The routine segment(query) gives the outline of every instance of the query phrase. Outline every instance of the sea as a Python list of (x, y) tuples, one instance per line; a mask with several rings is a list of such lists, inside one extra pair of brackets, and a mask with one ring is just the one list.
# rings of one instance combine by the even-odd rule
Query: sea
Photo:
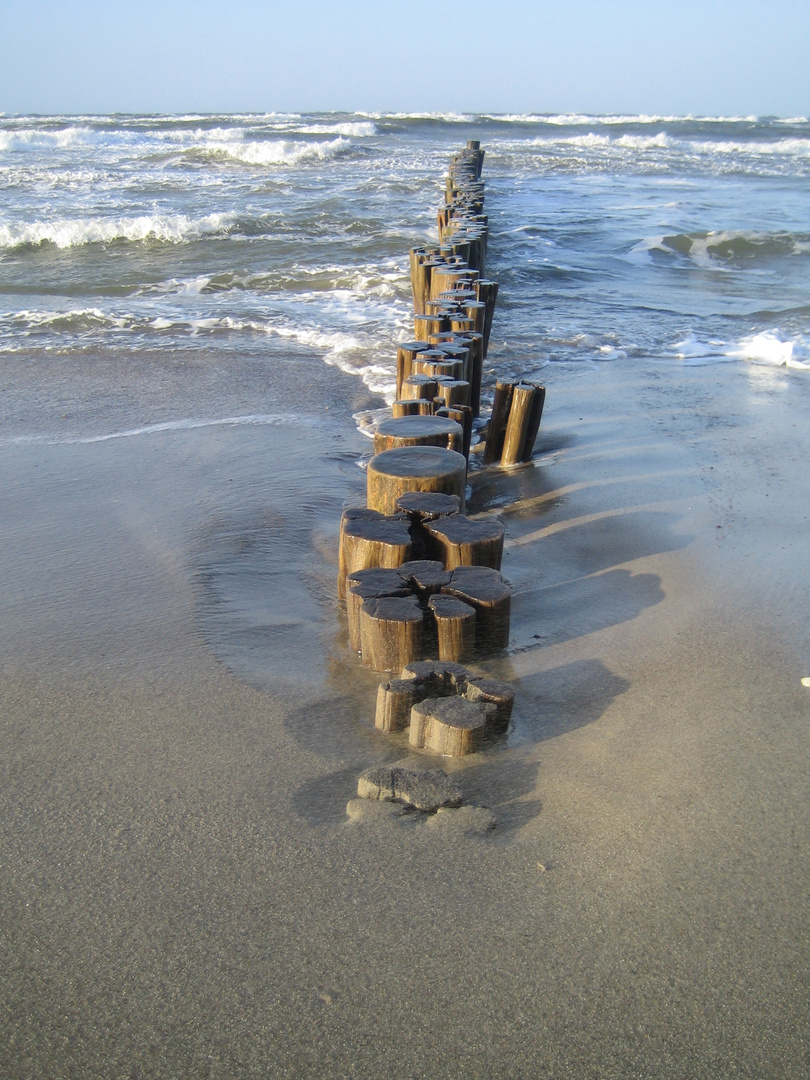
[[(37, 360), (61, 367), (68, 383), (73, 364), (103, 363), (125, 380), (150, 370), (150, 358), (204, 351), (211, 365), (289, 363), (313, 357), (362, 381), (373, 397), (354, 419), (363, 430), (394, 393), (396, 341), (413, 338), (407, 250), (436, 239), (436, 212), (450, 155), (472, 138), (482, 141), (490, 230), (487, 273), (501, 284), (485, 380), (516, 374), (553, 383), (557, 373), (587, 377), (620, 359), (638, 365), (783, 367), (802, 380), (810, 366), (810, 122), (809, 118), (552, 115), (272, 113), (235, 115), (0, 116), (0, 372), (18, 376), (18, 362), (35, 381)], [(105, 435), (103, 407), (79, 430), (66, 430), (65, 438)], [(194, 417), (160, 415), (156, 423), (193, 423)], [(37, 431), (13, 429), (3, 439), (37, 438)]]

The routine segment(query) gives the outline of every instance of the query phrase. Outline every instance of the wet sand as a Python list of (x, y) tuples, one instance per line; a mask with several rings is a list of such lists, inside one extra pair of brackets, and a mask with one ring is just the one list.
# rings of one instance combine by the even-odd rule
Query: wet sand
[[(406, 742), (373, 732), (374, 677), (352, 659), (333, 593), (338, 514), (364, 490), (355, 456), (370, 449), (349, 418), (367, 402), (349, 377), (327, 373), (331, 419), (169, 430), (91, 443), (7, 443), (2, 450), (0, 761), (0, 1075), (11, 1077), (510, 1077), (808, 1077), (808, 751), (810, 648), (806, 542), (809, 507), (807, 385), (797, 373), (726, 367), (636, 373), (622, 361), (582, 377), (560, 373), (550, 387), (535, 467), (473, 476), (472, 510), (504, 514), (508, 541), (503, 570), (515, 586), (512, 651), (488, 667), (517, 684), (514, 730), (475, 757), (446, 764), (471, 802), (491, 806), (499, 822), (493, 833), (469, 835), (449, 817), (398, 817), (378, 805), (354, 822), (345, 813), (362, 768), (407, 756)], [(145, 422), (168, 415), (274, 415), (291, 392), (282, 375), (268, 388), (247, 368), (222, 387), (201, 360), (193, 376), (168, 367), (160, 386), (109, 388), (98, 432), (130, 429), (139, 404)], [(44, 432), (61, 431), (57, 373), (45, 373), (37, 399)], [(31, 430), (25, 387), (5, 398), (6, 431)], [(74, 391), (87, 403), (94, 373)]]

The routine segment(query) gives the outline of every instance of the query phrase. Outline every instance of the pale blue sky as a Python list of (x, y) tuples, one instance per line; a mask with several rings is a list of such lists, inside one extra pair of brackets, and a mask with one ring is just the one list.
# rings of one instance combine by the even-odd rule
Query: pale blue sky
[(317, 110), (568, 112), (807, 116), (810, 111), (810, 0), (545, 0), (366, 2), (212, 0), (0, 0), (0, 111), (7, 113), (304, 111)]

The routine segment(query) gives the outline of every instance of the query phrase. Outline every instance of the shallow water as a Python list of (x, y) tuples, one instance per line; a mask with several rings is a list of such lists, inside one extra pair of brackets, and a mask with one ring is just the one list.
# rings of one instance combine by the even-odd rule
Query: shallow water
[(362, 378), (370, 388), (391, 396), (395, 340), (410, 337), (407, 249), (435, 236), (435, 213), (449, 154), (471, 136), (483, 140), (492, 236), (488, 270), (502, 285), (491, 350), (493, 365), (550, 381), (561, 364), (585, 373), (622, 355), (640, 364), (709, 365), (721, 362), (804, 367), (810, 363), (810, 195), (810, 124), (804, 119), (541, 116), (270, 115), (250, 116), (0, 118), (0, 175), (6, 195), (0, 214), (0, 363), (13, 373), (17, 356), (58, 355), (67, 378), (81, 354), (103, 355), (126, 377), (148, 371), (151, 355), (205, 349), (212, 361), (225, 366), (237, 355), (261, 367), (281, 343), (288, 363), (310, 354)]

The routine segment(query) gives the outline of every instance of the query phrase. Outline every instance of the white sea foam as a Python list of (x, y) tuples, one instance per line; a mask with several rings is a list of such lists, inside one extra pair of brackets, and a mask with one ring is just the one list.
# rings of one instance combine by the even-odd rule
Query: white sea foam
[(13, 128), (0, 131), (0, 152), (58, 148), (62, 149), (79, 144), (85, 144), (93, 140), (94, 134), (90, 128), (82, 126), (71, 126), (55, 130), (49, 130), (39, 127)]
[(762, 258), (768, 259), (800, 256), (810, 253), (810, 240), (784, 233), (765, 233), (742, 230), (722, 230), (697, 235), (678, 234), (660, 235), (644, 239), (633, 246), (625, 257), (630, 261), (649, 262), (654, 251), (674, 257), (686, 257), (702, 268), (717, 270), (731, 270), (743, 263)]
[(202, 151), (209, 154), (256, 166), (291, 166), (311, 160), (327, 160), (351, 145), (351, 141), (341, 135), (332, 140), (317, 142), (311, 142), (296, 140), (281, 140), (251, 141), (236, 139), (222, 139), (210, 138), (193, 148), (196, 153)]
[(567, 113), (563, 114), (483, 114), (485, 118), (501, 122), (528, 123), (539, 123), (557, 126), (615, 126), (648, 125), (667, 123), (682, 123), (693, 122), (725, 124), (756, 121), (757, 117), (719, 117), (684, 115), (644, 114), (619, 114), (611, 115)]
[(110, 219), (99, 217), (40, 221), (18, 224), (0, 224), (0, 249), (9, 249), (27, 245), (38, 245), (46, 242), (63, 249), (95, 243), (109, 243), (122, 240), (136, 242), (151, 240), (178, 243), (223, 231), (232, 219), (231, 214), (213, 213), (196, 220), (182, 214), (162, 215), (158, 214)]
[(798, 369), (810, 369), (810, 342), (799, 340), (785, 340), (772, 332), (760, 332), (744, 338), (737, 342), (729, 342), (717, 339), (702, 341), (693, 333), (673, 347), (674, 356), (690, 366), (737, 361), (742, 360), (760, 365)]
[(394, 361), (387, 365), (367, 362), (369, 353), (377, 353), (376, 342), (343, 332), (326, 332), (310, 327), (277, 326), (270, 328), (274, 334), (323, 351), (326, 363), (354, 376), (359, 376), (370, 391), (383, 395), (389, 403), (394, 400), (396, 379)]
[(299, 125), (296, 130), (303, 134), (328, 134), (350, 138), (364, 138), (371, 137), (377, 134), (377, 129), (374, 123), (358, 121), (359, 122), (343, 122), (332, 124)]

